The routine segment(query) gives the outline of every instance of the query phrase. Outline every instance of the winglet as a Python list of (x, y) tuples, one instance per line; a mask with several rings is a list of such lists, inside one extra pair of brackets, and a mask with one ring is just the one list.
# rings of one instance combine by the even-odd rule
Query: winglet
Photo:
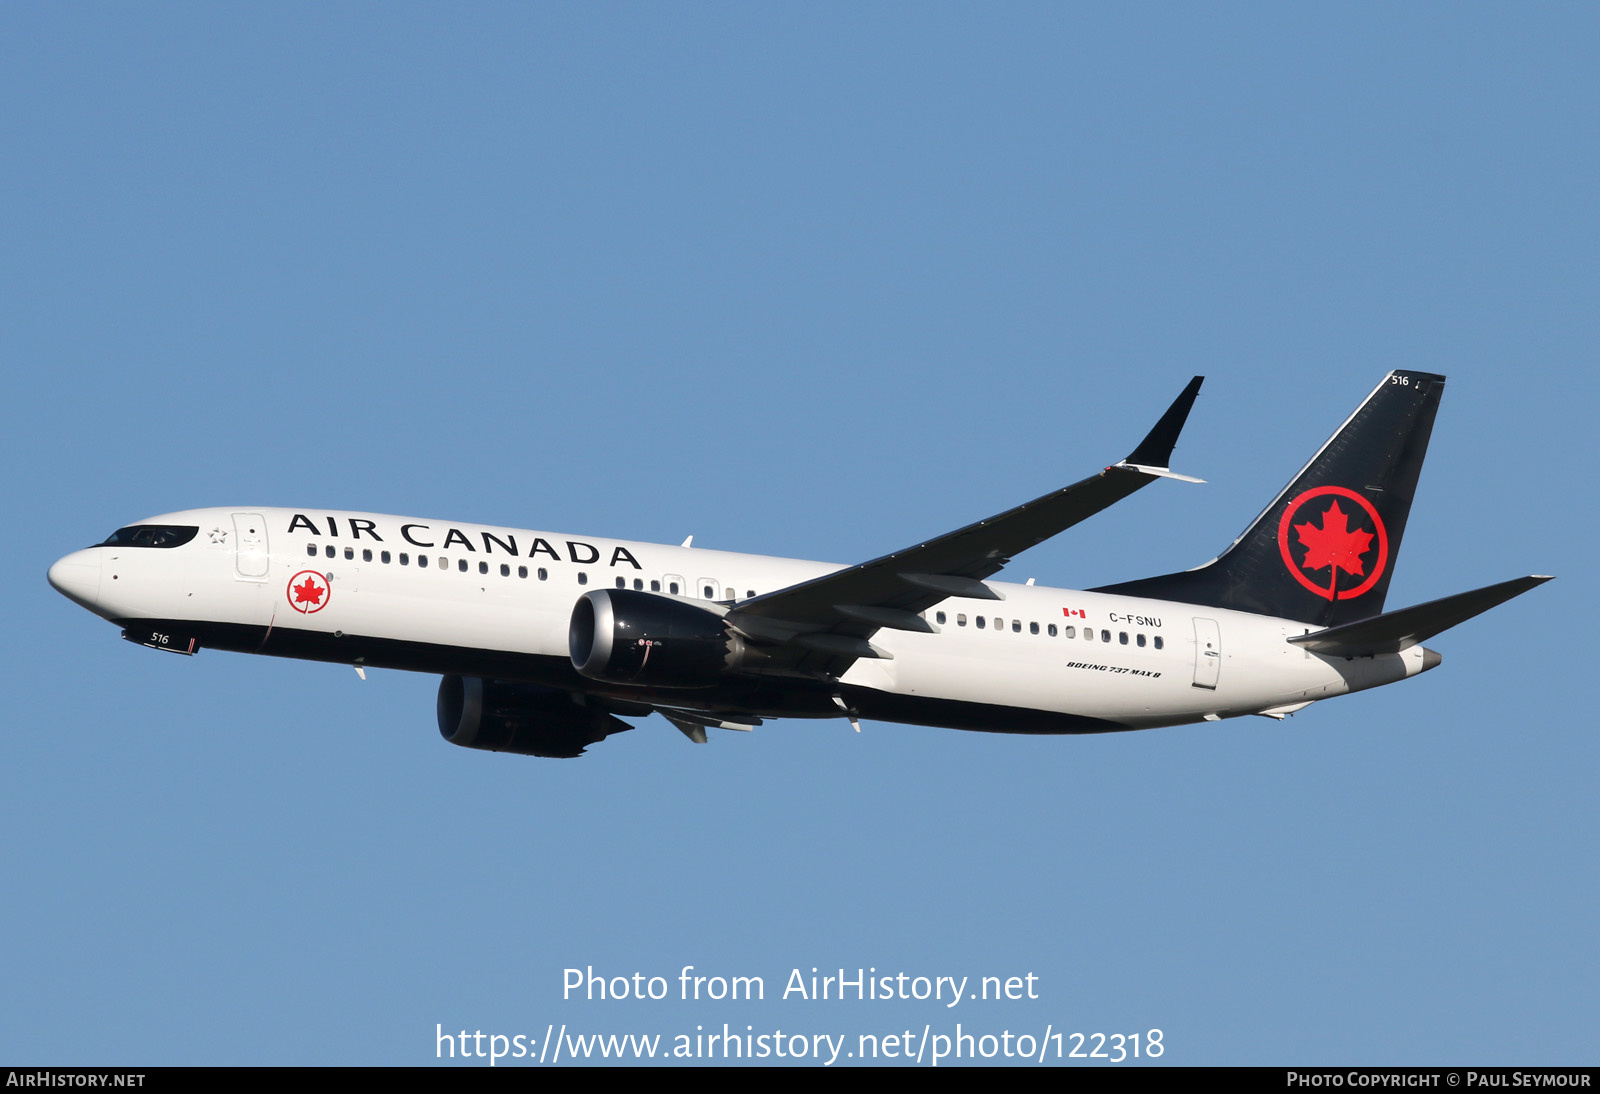
[(1112, 466), (1133, 470), (1145, 474), (1158, 477), (1163, 477), (1190, 483), (1203, 484), (1206, 480), (1173, 472), (1165, 467), (1157, 467), (1135, 464), (1126, 461)]
[(1136, 449), (1124, 460), (1123, 464), (1162, 469), (1168, 468), (1177, 439), (1195, 401), (1204, 377), (1195, 375)]

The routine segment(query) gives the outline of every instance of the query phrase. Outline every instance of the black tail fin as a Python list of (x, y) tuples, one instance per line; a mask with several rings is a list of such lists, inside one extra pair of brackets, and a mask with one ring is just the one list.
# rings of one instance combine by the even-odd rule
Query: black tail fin
[(1278, 616), (1328, 627), (1381, 614), (1444, 384), (1444, 376), (1410, 371), (1391, 372), (1232, 546), (1216, 559), (1193, 570), (1111, 585), (1097, 590)]

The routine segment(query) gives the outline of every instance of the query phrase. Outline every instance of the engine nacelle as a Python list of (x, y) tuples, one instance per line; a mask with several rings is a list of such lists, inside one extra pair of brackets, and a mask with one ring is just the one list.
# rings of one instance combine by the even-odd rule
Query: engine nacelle
[(720, 615), (689, 603), (642, 591), (597, 590), (586, 593), (574, 606), (569, 629), (569, 650), (575, 669), (584, 676), (606, 682), (657, 687), (705, 687), (718, 683), (744, 656), (743, 640), (729, 632)]
[(451, 675), (442, 677), (436, 706), (440, 733), (450, 743), (474, 749), (555, 758), (578, 757), (589, 744), (634, 727), (604, 712), (577, 704), (567, 692), (538, 686)]

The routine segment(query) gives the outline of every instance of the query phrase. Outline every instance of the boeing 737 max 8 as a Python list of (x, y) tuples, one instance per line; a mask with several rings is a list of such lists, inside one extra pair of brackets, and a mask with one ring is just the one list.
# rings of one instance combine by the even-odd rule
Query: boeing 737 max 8
[(1383, 607), (1445, 379), (1435, 374), (1393, 371), (1222, 556), (1195, 569), (1078, 592), (991, 580), (1015, 555), (1172, 473), (1168, 460), (1202, 382), (1196, 376), (1130, 456), (1079, 482), (962, 529), (855, 566), (374, 514), (263, 508), (198, 509), (151, 518), (59, 560), (48, 572), (52, 586), (147, 647), (192, 655), (201, 647), (442, 674), (437, 715), (445, 739), (468, 748), (569, 757), (655, 711), (700, 743), (709, 727), (746, 730), (771, 717), (873, 719), (994, 732), (1071, 733), (1140, 729), (1257, 713), (1280, 718), (1319, 700), (1408, 678), (1441, 662), (1421, 642), (1548, 579), (1533, 575), (1385, 614)]

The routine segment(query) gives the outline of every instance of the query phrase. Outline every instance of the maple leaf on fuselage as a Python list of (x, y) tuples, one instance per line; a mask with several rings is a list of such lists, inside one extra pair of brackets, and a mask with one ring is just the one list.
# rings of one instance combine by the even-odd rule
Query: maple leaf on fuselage
[(1322, 515), (1322, 527), (1318, 528), (1308, 523), (1294, 525), (1301, 542), (1307, 549), (1302, 565), (1303, 569), (1314, 570), (1335, 566), (1354, 576), (1364, 575), (1364, 569), (1360, 556), (1368, 550), (1374, 537), (1372, 532), (1348, 529), (1348, 517), (1335, 499)]
[(323, 590), (316, 585), (311, 579), (307, 578), (303, 584), (294, 587), (295, 603), (307, 603), (320, 604), (323, 596)]

